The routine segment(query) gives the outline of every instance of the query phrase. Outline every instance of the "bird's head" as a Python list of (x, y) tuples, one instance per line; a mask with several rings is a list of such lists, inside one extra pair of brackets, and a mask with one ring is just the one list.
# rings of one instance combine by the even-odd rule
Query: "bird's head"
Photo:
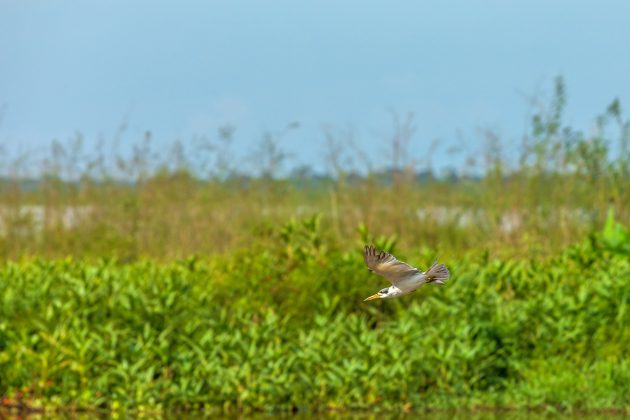
[(393, 289), (390, 287), (381, 290), (377, 293), (365, 299), (364, 301), (368, 301), (376, 299), (382, 299), (386, 298), (393, 297), (390, 289)]

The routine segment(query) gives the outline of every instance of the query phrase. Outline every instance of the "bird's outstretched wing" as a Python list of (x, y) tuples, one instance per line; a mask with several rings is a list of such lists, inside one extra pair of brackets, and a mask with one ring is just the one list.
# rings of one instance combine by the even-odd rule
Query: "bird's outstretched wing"
[(372, 245), (365, 246), (364, 253), (364, 259), (370, 271), (384, 277), (396, 287), (403, 280), (420, 272), (419, 270), (405, 263), (398, 260), (390, 254), (383, 251), (379, 251)]

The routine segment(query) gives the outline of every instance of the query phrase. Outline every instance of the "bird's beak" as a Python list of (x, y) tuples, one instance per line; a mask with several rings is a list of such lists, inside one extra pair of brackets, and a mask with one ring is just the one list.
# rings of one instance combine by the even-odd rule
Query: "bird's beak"
[(381, 298), (381, 297), (378, 293), (376, 294), (375, 294), (365, 299), (364, 301), (368, 301)]

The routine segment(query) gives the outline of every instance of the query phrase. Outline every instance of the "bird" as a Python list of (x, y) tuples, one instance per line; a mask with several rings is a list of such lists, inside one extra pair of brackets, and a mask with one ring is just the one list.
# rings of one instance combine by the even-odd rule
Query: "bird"
[(366, 245), (364, 251), (364, 259), (369, 271), (386, 278), (393, 285), (380, 290), (379, 292), (368, 297), (363, 301), (368, 301), (376, 299), (382, 299), (397, 298), (411, 293), (423, 285), (428, 284), (444, 285), (450, 274), (446, 266), (435, 261), (427, 271), (423, 272), (416, 268), (406, 263), (400, 261), (390, 254), (384, 251), (379, 251), (372, 245)]

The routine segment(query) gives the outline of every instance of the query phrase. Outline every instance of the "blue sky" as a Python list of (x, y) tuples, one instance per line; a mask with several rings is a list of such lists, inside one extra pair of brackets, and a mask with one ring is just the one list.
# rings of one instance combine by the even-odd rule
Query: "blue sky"
[(96, 1), (0, 0), (0, 144), (11, 154), (37, 155), (48, 149), (53, 139), (67, 141), (79, 130), (90, 148), (99, 138), (112, 141), (124, 120), (128, 126), (121, 138), (122, 147), (139, 141), (147, 129), (153, 133), (155, 145), (164, 147), (180, 139), (185, 145), (201, 134), (214, 138), (217, 128), (227, 123), (236, 126), (234, 154), (247, 170), (253, 165), (249, 160), (265, 131), (278, 132), (295, 120), (301, 126), (283, 137), (281, 145), (293, 155), (287, 167), (306, 163), (323, 170), (327, 145), (322, 127), (353, 128), (355, 140), (377, 166), (387, 154), (386, 140), (392, 129), (390, 109), (414, 113), (417, 130), (410, 149), (413, 159), (422, 159), (434, 140), (438, 145), (434, 157), (436, 167), (457, 166), (483, 142), (480, 129), (496, 129), (508, 149), (514, 149), (527, 128), (530, 95), (549, 95), (555, 75), (563, 75), (568, 89), (567, 123), (585, 130), (614, 97), (620, 98), (625, 115), (630, 98), (630, 1), (463, 1), (426, 2), (414, 1), (243, 1)]

